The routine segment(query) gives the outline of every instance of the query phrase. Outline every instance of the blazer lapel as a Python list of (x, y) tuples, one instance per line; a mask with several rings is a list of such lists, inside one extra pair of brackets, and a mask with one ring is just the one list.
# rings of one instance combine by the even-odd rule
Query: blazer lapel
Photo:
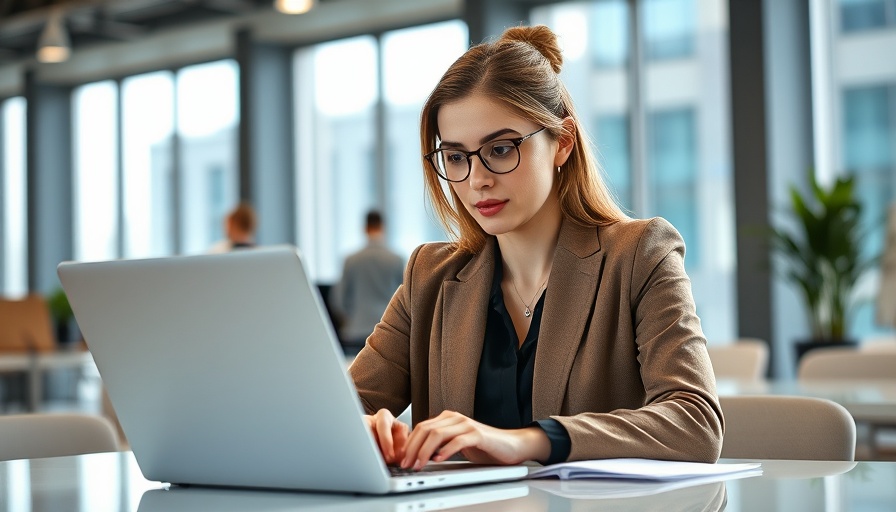
[(600, 250), (598, 228), (581, 226), (564, 219), (555, 253), (548, 285), (536, 354), (533, 382), (533, 419), (541, 419), (560, 413), (572, 367), (586, 327), (592, 314), (597, 292), (604, 255)]
[(494, 238), (490, 237), (484, 248), (458, 273), (457, 280), (444, 281), (442, 288), (443, 299), (441, 344), (441, 386), (444, 409), (456, 411), (469, 417), (473, 416), (476, 382), (484, 339), (490, 291), (494, 272)]

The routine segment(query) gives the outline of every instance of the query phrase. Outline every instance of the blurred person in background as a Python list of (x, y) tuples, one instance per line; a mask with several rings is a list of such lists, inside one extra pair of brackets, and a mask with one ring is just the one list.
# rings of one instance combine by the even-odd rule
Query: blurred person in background
[(372, 210), (366, 214), (365, 229), (367, 243), (365, 247), (346, 258), (341, 279), (329, 293), (329, 304), (343, 320), (340, 330), (340, 339), (347, 350), (358, 349), (364, 345), (366, 339), (380, 320), (394, 293), (402, 281), (404, 266), (403, 258), (388, 248), (385, 242), (385, 229), (382, 215), (378, 211)]
[(224, 221), (224, 230), (226, 238), (216, 243), (208, 252), (213, 253), (222, 253), (231, 251), (237, 249), (242, 249), (255, 247), (255, 234), (257, 226), (257, 217), (255, 211), (252, 206), (245, 202), (241, 202), (239, 205), (229, 212)]

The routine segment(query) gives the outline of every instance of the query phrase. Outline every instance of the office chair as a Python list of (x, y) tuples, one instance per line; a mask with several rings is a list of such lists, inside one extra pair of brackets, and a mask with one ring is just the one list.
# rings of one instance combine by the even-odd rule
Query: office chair
[(885, 379), (896, 379), (896, 352), (870, 352), (860, 351), (853, 348), (827, 348), (813, 350), (805, 355), (800, 361), (798, 368), (798, 379), (857, 379), (862, 380)]
[(726, 458), (850, 461), (855, 459), (856, 435), (855, 422), (847, 410), (837, 403), (821, 398), (790, 396), (745, 396), (720, 396), (720, 402), (725, 421), (725, 429), (721, 457)]
[(29, 414), (0, 415), (0, 461), (23, 459), (52, 457), (119, 451), (117, 435), (111, 423), (103, 417), (79, 413), (50, 414)]
[(727, 379), (760, 380), (765, 376), (768, 367), (769, 351), (768, 345), (763, 340), (748, 338), (744, 338), (728, 344), (720, 345), (708, 345), (707, 349), (711, 360), (714, 373), (717, 379), (729, 378)]

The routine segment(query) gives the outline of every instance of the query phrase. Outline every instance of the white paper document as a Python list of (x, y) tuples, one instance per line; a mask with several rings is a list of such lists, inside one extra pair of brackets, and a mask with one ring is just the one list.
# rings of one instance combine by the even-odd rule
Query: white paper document
[(761, 463), (731, 463), (717, 464), (626, 458), (591, 460), (556, 464), (529, 469), (529, 478), (558, 477), (562, 480), (581, 479), (619, 479), (663, 482), (710, 477), (734, 476), (742, 472), (761, 473)]

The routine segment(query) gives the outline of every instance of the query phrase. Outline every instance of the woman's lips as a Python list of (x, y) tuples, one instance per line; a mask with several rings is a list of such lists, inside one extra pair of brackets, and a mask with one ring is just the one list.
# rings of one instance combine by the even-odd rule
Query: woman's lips
[(508, 202), (507, 200), (502, 201), (494, 200), (486, 200), (475, 203), (475, 206), (481, 215), (486, 217), (490, 217), (500, 212)]

